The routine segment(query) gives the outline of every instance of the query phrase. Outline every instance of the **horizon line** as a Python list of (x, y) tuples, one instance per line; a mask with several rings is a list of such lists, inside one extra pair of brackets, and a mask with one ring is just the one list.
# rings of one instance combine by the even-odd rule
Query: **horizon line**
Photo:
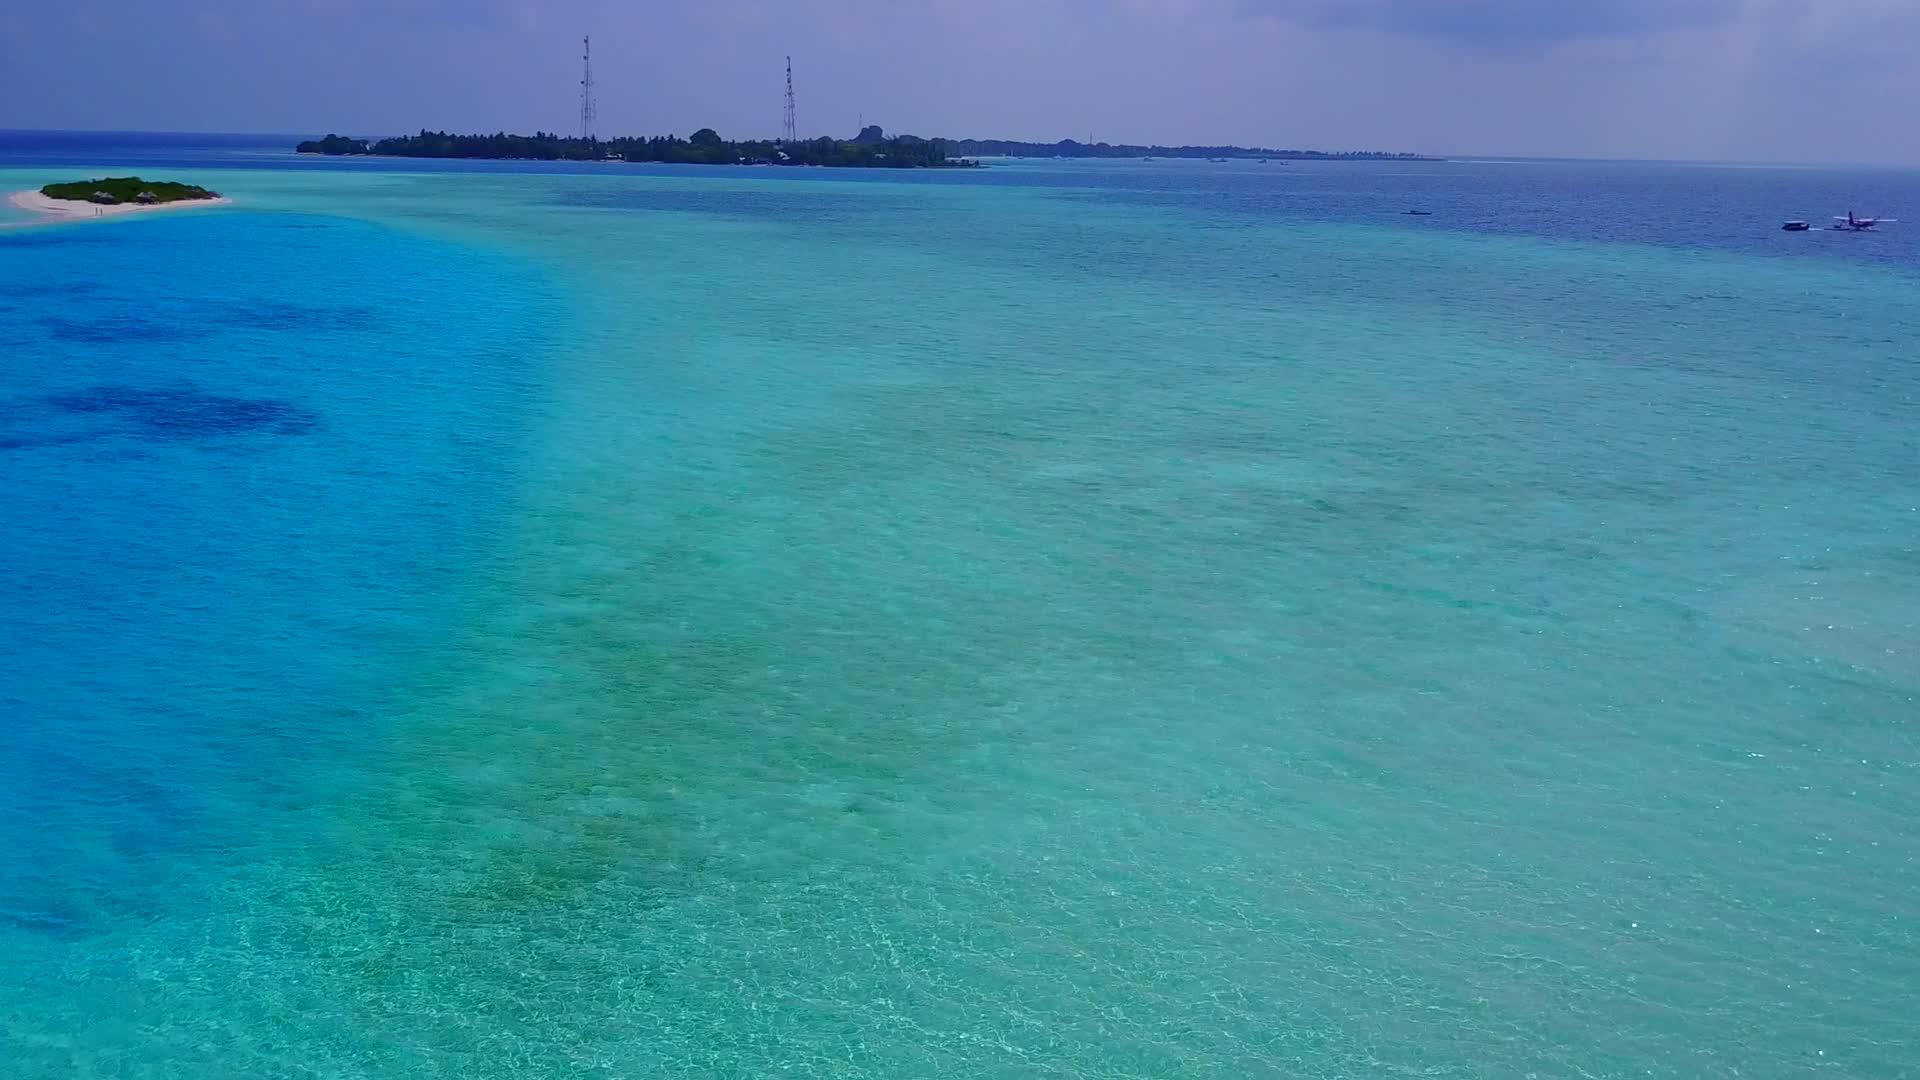
[[(1626, 164), (1768, 168), (1839, 168), (1897, 170), (1920, 170), (1920, 160), (1906, 161), (1780, 160), (1586, 156), (1515, 153), (1467, 153), (1363, 150), (1320, 150), (1301, 148), (1261, 147), (1230, 143), (1164, 143), (1160, 142), (1086, 143), (1069, 136), (1050, 142), (1032, 139), (932, 136), (946, 141), (1023, 142), (1041, 146), (1065, 141), (1087, 146), (1233, 147), (1329, 155), (1363, 154), (1388, 155), (1407, 153), (1427, 164), (1453, 162), (1485, 164), (1513, 163)], [(28, 128), (0, 127), (0, 134), (75, 135), (157, 135), (316, 139), (322, 136), (299, 132), (116, 128)], [(595, 136), (601, 142), (622, 138), (652, 138), (660, 136)], [(401, 137), (417, 132), (372, 136), (346, 136), (350, 138)], [(753, 136), (749, 140), (778, 142), (780, 138)], [(558, 138), (576, 138), (552, 132)]]

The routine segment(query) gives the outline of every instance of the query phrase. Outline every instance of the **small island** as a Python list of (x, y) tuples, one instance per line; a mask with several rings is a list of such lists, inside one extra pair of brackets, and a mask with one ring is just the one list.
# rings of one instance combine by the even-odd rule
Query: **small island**
[(15, 207), (58, 217), (93, 217), (137, 211), (226, 204), (230, 201), (219, 193), (200, 186), (174, 181), (152, 181), (133, 176), (48, 184), (37, 191), (16, 192), (9, 200)]
[(184, 201), (207, 201), (221, 199), (219, 194), (203, 187), (172, 181), (148, 181), (132, 176), (46, 185), (39, 190), (41, 194), (51, 199), (89, 202), (98, 205), (116, 205), (127, 203), (154, 205)]
[(1285, 149), (1231, 145), (1187, 145), (1083, 143), (1070, 138), (1051, 143), (969, 138), (944, 141), (950, 153), (989, 157), (1085, 159), (1169, 159), (1204, 160), (1217, 163), (1231, 160), (1381, 162), (1431, 161), (1436, 159), (1415, 153), (1383, 151), (1329, 151), (1309, 149)]

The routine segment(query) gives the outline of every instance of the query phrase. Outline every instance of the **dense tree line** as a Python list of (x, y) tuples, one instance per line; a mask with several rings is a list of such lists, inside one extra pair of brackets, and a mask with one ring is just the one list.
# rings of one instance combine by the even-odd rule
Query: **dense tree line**
[(88, 201), (103, 204), (138, 202), (166, 203), (180, 201), (219, 199), (219, 194), (203, 187), (174, 181), (149, 181), (133, 176), (50, 184), (45, 186), (40, 191), (49, 198)]
[(335, 134), (329, 134), (322, 139), (300, 142), (296, 148), (298, 153), (319, 153), (331, 155), (368, 154), (370, 150), (366, 140), (353, 139)]
[(707, 127), (682, 140), (674, 135), (648, 138), (586, 139), (542, 132), (531, 135), (460, 135), (424, 130), (414, 135), (368, 141), (330, 134), (323, 139), (299, 143), (299, 152), (338, 155), (370, 154), (409, 157), (735, 164), (761, 164), (907, 168), (970, 165), (979, 156), (1102, 158), (1267, 158), (1285, 160), (1424, 160), (1417, 154), (1376, 152), (1331, 152), (1232, 146), (1169, 146), (1078, 142), (1070, 139), (1054, 143), (967, 139), (924, 139), (909, 135), (887, 137), (879, 126), (868, 125), (851, 141), (825, 137), (788, 143), (770, 140), (727, 141)]
[(646, 162), (704, 164), (757, 164), (895, 168), (952, 167), (973, 163), (949, 159), (944, 141), (905, 136), (887, 137), (874, 127), (852, 142), (825, 137), (784, 143), (769, 140), (727, 141), (711, 128), (702, 128), (686, 139), (675, 137), (587, 139), (540, 132), (530, 135), (461, 135), (423, 130), (415, 135), (367, 141), (334, 135), (298, 144), (298, 152), (337, 155), (371, 154), (403, 157)]

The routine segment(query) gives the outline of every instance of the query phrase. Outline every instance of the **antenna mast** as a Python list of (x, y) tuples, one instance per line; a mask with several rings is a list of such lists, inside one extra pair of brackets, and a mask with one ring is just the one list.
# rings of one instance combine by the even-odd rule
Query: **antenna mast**
[(583, 37), (583, 76), (580, 83), (580, 121), (581, 139), (590, 141), (593, 137), (594, 122), (597, 117), (597, 106), (594, 96), (594, 83), (591, 65), (590, 37)]
[(786, 86), (783, 125), (783, 142), (797, 142), (797, 133), (795, 99), (793, 87), (791, 58), (789, 54), (786, 59)]

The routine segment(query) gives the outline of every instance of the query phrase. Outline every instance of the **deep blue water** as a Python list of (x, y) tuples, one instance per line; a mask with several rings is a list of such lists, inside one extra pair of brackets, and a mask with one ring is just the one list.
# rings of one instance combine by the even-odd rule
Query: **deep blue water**
[[(1186, 210), (1246, 214), (1251, 220), (1387, 224), (1408, 228), (1579, 241), (1615, 242), (1906, 267), (1920, 267), (1920, 170), (1889, 167), (1469, 159), (1434, 162), (1233, 162), (1023, 159), (968, 171), (780, 170), (780, 180), (1058, 188), (1063, 195)], [(83, 166), (109, 161), (182, 168), (269, 168), (484, 175), (623, 175), (674, 177), (765, 177), (766, 168), (327, 158), (290, 151), (303, 136), (0, 131), (0, 166)], [(1788, 234), (1778, 230), (1783, 220), (1808, 220), (1819, 226), (1848, 212), (1907, 221), (1870, 235), (1823, 232)], [(666, 192), (657, 197), (699, 201), (699, 192)], [(1409, 218), (1411, 208), (1432, 211), (1433, 217)]]
[(0, 491), (0, 713), (0, 843), (33, 873), (0, 875), (0, 921), (77, 934), (139, 907), (214, 852), (228, 859), (259, 838), (265, 818), (305, 798), (338, 749), (366, 738), (382, 692), (405, 679), (416, 650), (437, 643), (463, 577), (489, 549), (532, 374), (521, 346), (541, 330), (522, 267), (346, 218), (234, 213), (93, 227), (0, 230)]

